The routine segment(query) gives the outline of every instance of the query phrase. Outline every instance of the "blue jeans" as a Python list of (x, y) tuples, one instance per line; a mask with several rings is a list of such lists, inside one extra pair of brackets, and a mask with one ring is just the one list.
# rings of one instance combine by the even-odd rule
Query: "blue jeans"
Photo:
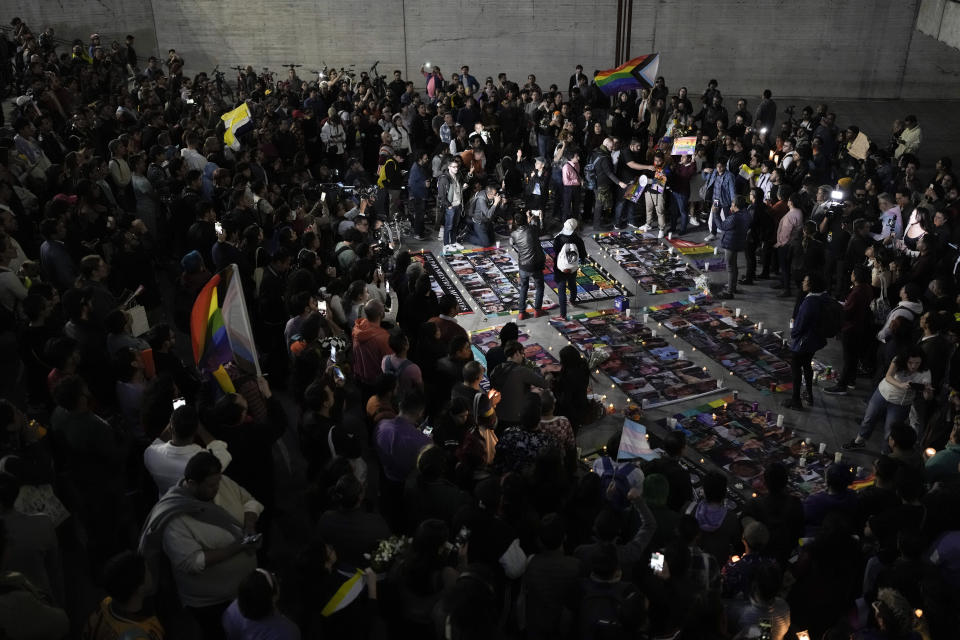
[(447, 207), (445, 212), (444, 221), (444, 225), (443, 242), (445, 246), (456, 242), (456, 230), (458, 226), (459, 218), (462, 207), (457, 205), (456, 207)]
[(681, 194), (675, 191), (672, 193), (678, 210), (678, 218), (673, 227), (674, 230), (681, 234), (685, 234), (687, 231), (688, 221), (689, 195)]
[(621, 198), (617, 203), (615, 209), (614, 222), (615, 226), (622, 227), (628, 223), (632, 225), (636, 226), (636, 215), (637, 205), (630, 200)]
[(576, 302), (577, 298), (577, 274), (573, 273), (555, 272), (555, 278), (557, 285), (557, 291), (559, 298), (559, 312), (561, 316), (566, 316), (567, 312), (567, 303), (568, 301), (567, 292), (568, 288), (570, 293), (569, 299), (571, 303)]
[(864, 440), (868, 440), (872, 434), (875, 422), (884, 417), (884, 439), (883, 446), (886, 450), (886, 442), (893, 424), (906, 421), (909, 415), (911, 405), (899, 405), (886, 401), (877, 388), (872, 395), (861, 423), (858, 435)]
[(533, 278), (535, 282), (535, 295), (534, 310), (541, 311), (544, 292), (544, 277), (542, 271), (530, 272), (526, 271), (521, 268), (519, 271), (520, 283), (520, 288), (518, 304), (520, 312), (526, 312), (527, 304), (527, 296), (529, 288), (530, 279)]

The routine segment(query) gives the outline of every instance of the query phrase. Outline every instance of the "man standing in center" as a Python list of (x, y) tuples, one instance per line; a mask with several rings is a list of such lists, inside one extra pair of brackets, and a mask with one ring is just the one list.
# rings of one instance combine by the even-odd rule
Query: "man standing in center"
[(781, 280), (780, 287), (773, 286), (784, 290), (777, 296), (786, 298), (793, 297), (790, 291), (791, 279), (790, 274), (793, 250), (794, 246), (798, 241), (803, 225), (803, 214), (801, 210), (801, 196), (798, 192), (790, 195), (788, 199), (789, 208), (787, 212), (779, 221), (777, 230), (775, 247), (777, 252), (781, 273)]
[(514, 219), (515, 228), (510, 237), (511, 246), (516, 250), (519, 264), (520, 289), (518, 303), (518, 318), (522, 320), (526, 319), (527, 295), (531, 277), (535, 282), (534, 317), (538, 318), (543, 315), (542, 306), (544, 291), (544, 282), (543, 269), (545, 265), (545, 254), (539, 240), (539, 226), (533, 224), (529, 212), (516, 212)]
[(737, 292), (736, 286), (738, 281), (738, 255), (746, 249), (747, 235), (752, 221), (752, 217), (744, 196), (737, 196), (731, 208), (731, 214), (719, 225), (722, 232), (721, 245), (724, 251), (727, 264), (728, 280), (727, 291), (715, 296), (721, 299), (732, 299)]

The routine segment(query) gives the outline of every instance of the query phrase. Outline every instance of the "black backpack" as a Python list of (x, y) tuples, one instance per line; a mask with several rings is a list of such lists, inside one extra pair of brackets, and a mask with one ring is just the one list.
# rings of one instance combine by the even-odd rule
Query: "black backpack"
[(597, 185), (597, 167), (602, 155), (599, 151), (594, 151), (590, 157), (588, 162), (583, 171), (583, 186), (587, 189), (592, 191), (596, 189)]
[(821, 321), (822, 332), (822, 336), (829, 339), (839, 335), (844, 322), (844, 313), (842, 304), (826, 294), (824, 294), (821, 312), (822, 322)]

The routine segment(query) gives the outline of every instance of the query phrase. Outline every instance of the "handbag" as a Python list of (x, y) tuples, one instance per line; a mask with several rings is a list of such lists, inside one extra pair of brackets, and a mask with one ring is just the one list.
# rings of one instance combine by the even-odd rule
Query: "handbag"
[(887, 297), (887, 289), (885, 280), (881, 277), (881, 295), (870, 302), (869, 306), (874, 322), (876, 326), (883, 326), (891, 310), (891, 307)]

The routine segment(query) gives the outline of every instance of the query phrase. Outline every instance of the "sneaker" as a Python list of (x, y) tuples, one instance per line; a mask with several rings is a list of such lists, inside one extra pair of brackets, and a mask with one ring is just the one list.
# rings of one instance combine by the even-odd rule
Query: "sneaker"
[(424, 235), (414, 235), (414, 239), (421, 242), (427, 240), (427, 237)]
[(801, 402), (799, 403), (794, 403), (793, 399), (789, 399), (785, 401), (781, 405), (782, 407), (798, 411), (804, 411), (805, 409)]
[(658, 239), (660, 239), (664, 238), (665, 234), (663, 230), (661, 228), (658, 233)]
[(859, 441), (855, 438), (850, 441), (842, 445), (842, 449), (849, 450), (861, 449), (865, 448), (866, 442), (864, 441)]
[(518, 320), (526, 320), (527, 318), (527, 313), (522, 311), (518, 313)]
[(837, 385), (829, 387), (823, 389), (822, 392), (828, 395), (833, 395), (840, 396), (847, 395), (848, 391), (846, 386)]
[(639, 229), (638, 225), (634, 222), (628, 222), (627, 226), (632, 229), (634, 229), (639, 230)]
[(578, 308), (582, 306), (582, 304), (579, 300), (573, 299), (569, 299), (569, 304), (573, 306)]
[(711, 233), (709, 234), (703, 238), (703, 242), (706, 243), (712, 242), (714, 239), (715, 241), (716, 235)]
[(612, 228), (616, 231), (623, 231), (627, 229), (627, 226), (623, 226), (615, 224)]
[(646, 224), (644, 224), (638, 228), (638, 230), (645, 233), (646, 232), (650, 230), (650, 226)]
[(534, 313), (534, 318), (538, 318), (542, 317), (546, 315), (546, 312), (542, 310), (535, 310)]

